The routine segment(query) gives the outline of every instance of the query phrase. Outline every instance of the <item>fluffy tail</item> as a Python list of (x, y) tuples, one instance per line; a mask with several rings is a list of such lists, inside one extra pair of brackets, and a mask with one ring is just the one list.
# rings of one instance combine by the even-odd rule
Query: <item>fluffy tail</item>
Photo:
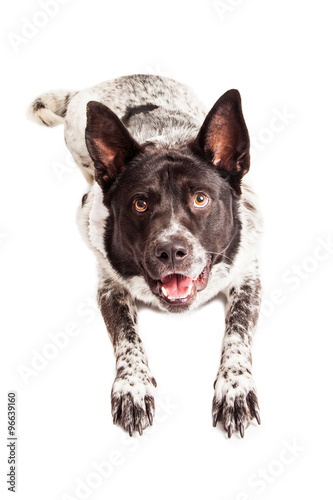
[(61, 90), (54, 92), (49, 92), (42, 95), (35, 99), (28, 109), (27, 114), (28, 118), (42, 125), (52, 127), (57, 125), (63, 123), (67, 112), (68, 105), (70, 101), (76, 93), (70, 91)]

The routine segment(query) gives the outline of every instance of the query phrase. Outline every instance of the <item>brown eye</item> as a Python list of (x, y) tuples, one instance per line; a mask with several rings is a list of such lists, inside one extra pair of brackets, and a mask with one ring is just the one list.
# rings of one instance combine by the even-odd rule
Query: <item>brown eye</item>
[(209, 200), (208, 196), (203, 193), (197, 193), (194, 198), (194, 206), (198, 208), (202, 208), (206, 206), (207, 206)]
[(143, 200), (139, 199), (140, 200), (136, 200), (134, 204), (135, 208), (136, 211), (141, 213), (146, 211), (148, 207), (147, 203)]

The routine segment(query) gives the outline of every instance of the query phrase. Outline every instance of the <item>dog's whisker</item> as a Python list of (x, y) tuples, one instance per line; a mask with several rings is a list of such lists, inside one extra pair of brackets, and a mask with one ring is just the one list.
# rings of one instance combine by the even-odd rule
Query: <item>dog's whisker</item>
[(207, 252), (212, 255), (223, 256), (223, 258), (230, 262), (231, 263), (234, 261), (224, 254), (224, 251), (220, 252), (216, 252), (210, 251), (212, 252)]

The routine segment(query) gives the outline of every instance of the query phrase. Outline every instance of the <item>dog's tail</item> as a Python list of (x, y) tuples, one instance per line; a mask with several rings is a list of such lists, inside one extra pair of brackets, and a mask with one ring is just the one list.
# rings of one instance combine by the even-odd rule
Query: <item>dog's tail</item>
[(28, 118), (42, 125), (53, 127), (64, 122), (64, 119), (66, 115), (69, 102), (77, 92), (58, 90), (60, 91), (46, 93), (36, 98), (28, 108), (27, 113)]

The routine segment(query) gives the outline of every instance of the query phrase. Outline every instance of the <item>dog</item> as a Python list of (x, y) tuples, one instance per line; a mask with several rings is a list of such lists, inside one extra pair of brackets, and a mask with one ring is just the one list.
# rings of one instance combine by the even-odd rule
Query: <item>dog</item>
[(137, 333), (136, 299), (172, 314), (195, 309), (222, 292), (226, 298), (226, 325), (220, 363), (215, 382), (212, 410), (214, 427), (220, 422), (230, 438), (235, 431), (244, 437), (244, 431), (255, 418), (260, 425), (259, 408), (256, 389), (252, 374), (251, 344), (259, 313), (261, 293), (261, 285), (258, 267), (258, 247), (263, 225), (256, 196), (243, 178), (250, 166), (250, 141), (242, 110), (240, 94), (237, 90), (230, 90), (223, 94), (208, 113), (203, 105), (190, 88), (171, 79), (153, 75), (134, 75), (114, 79), (82, 91), (62, 91), (45, 93), (33, 101), (28, 111), (30, 117), (38, 123), (51, 127), (64, 122), (66, 145), (91, 187), (83, 197), (78, 216), (79, 225), (86, 242), (96, 254), (99, 274), (98, 303), (114, 348), (116, 360), (116, 377), (112, 388), (111, 399), (113, 422), (119, 424), (132, 436), (136, 430), (141, 436), (144, 429), (153, 424), (155, 380), (151, 373), (142, 342)]

